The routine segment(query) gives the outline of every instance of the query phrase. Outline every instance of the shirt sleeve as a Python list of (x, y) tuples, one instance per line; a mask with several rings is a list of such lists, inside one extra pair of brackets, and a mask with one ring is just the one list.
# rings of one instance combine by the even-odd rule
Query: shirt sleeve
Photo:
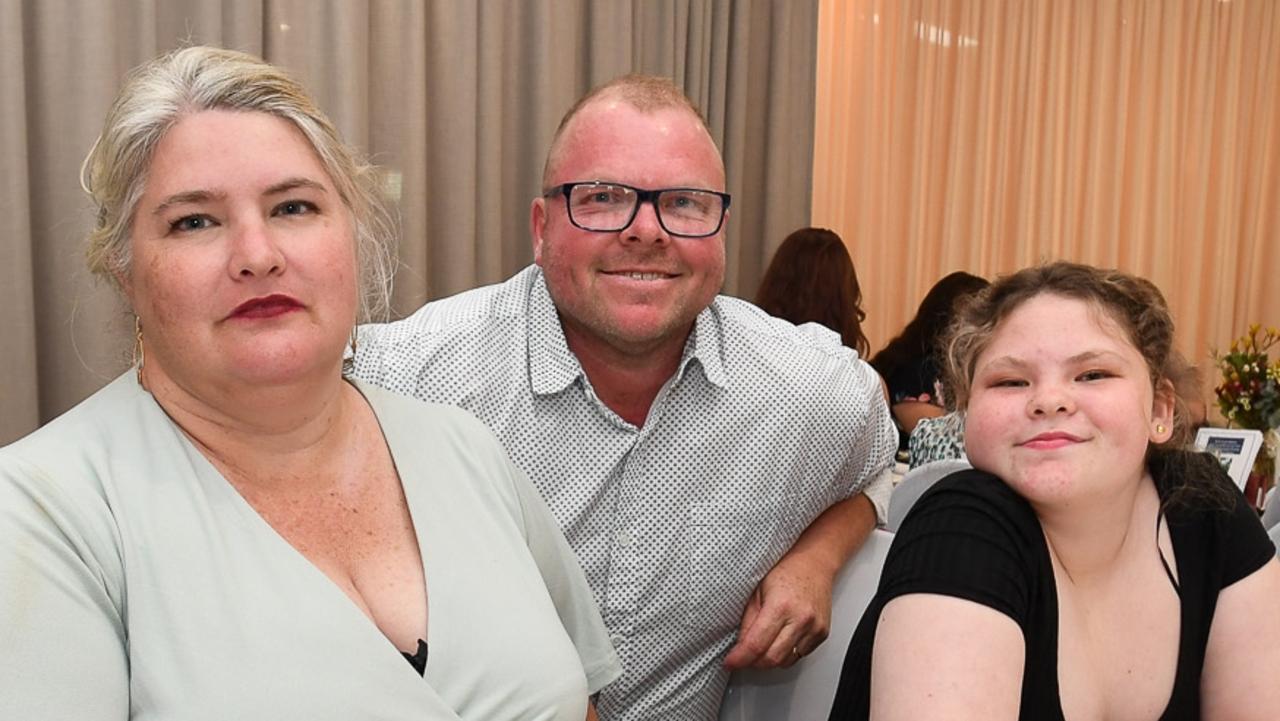
[(889, 502), (893, 489), (893, 469), (890, 465), (863, 487), (862, 491), (872, 503), (876, 514), (877, 525), (884, 526), (887, 521), (887, 514)]
[(522, 512), (528, 546), (544, 580), (562, 623), (579, 654), (588, 683), (589, 693), (594, 694), (620, 676), (622, 672), (620, 661), (613, 647), (597, 606), (580, 564), (544, 501), (521, 470), (511, 465), (514, 485)]
[(110, 528), (104, 501), (101, 514), (87, 513), (70, 501), (46, 472), (0, 453), (0, 650), (0, 719), (26, 719), (123, 721), (129, 717), (129, 676), (119, 579), (123, 572)]
[(888, 496), (892, 489), (892, 478), (884, 472), (891, 468), (898, 441), (898, 433), (882, 393), (879, 377), (871, 367), (863, 361), (854, 358), (850, 381), (855, 389), (852, 397), (856, 399), (856, 407), (832, 411), (858, 413), (860, 417), (848, 440), (847, 451), (838, 477), (849, 485), (848, 498), (859, 492), (865, 492), (876, 508), (877, 522), (882, 525), (886, 519)]
[(908, 514), (896, 536), (881, 578), (880, 594), (884, 600), (913, 593), (931, 593), (961, 598), (988, 606), (1012, 618), (1025, 632), (1036, 584), (1035, 552), (1044, 545), (1031, 536), (1038, 530), (1032, 510), (997, 478), (978, 471), (962, 471), (945, 478), (924, 494)]

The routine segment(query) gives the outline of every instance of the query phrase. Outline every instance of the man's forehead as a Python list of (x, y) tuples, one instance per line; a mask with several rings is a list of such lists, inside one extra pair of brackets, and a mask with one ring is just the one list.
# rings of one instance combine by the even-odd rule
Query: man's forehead
[(584, 105), (570, 121), (552, 151), (553, 164), (558, 167), (567, 163), (575, 166), (599, 159), (604, 148), (629, 141), (637, 131), (653, 143), (668, 139), (679, 148), (674, 154), (672, 146), (660, 151), (655, 147), (652, 151), (663, 153), (661, 158), (649, 156), (653, 159), (671, 159), (672, 155), (694, 158), (701, 156), (723, 180), (724, 170), (719, 150), (698, 115), (687, 107), (672, 105), (648, 108), (639, 108), (622, 97), (604, 96)]
[(624, 118), (631, 120), (637, 119), (648, 128), (656, 132), (671, 133), (695, 129), (715, 146), (700, 117), (689, 108), (677, 105), (665, 105), (653, 107), (639, 107), (623, 97), (606, 95), (595, 99), (581, 108), (566, 128), (565, 136), (579, 135), (585, 131), (599, 129), (608, 130), (614, 127)]

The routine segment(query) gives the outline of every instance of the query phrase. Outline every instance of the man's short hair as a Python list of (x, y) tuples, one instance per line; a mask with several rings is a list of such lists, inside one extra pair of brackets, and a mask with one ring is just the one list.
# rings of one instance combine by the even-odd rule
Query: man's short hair
[(585, 107), (594, 101), (606, 97), (618, 98), (644, 114), (670, 108), (682, 108), (691, 112), (699, 121), (704, 130), (711, 135), (706, 119), (695, 103), (668, 77), (640, 74), (628, 74), (616, 78), (594, 89), (576, 102), (562, 118), (552, 138), (544, 164), (543, 181), (544, 190), (551, 181), (552, 160), (558, 156), (563, 135), (573, 118)]

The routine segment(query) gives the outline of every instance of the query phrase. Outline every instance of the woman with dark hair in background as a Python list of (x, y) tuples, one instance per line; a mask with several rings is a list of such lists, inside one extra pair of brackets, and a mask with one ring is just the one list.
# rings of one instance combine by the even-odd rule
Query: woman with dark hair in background
[(958, 301), (986, 287), (990, 283), (983, 278), (958, 270), (942, 278), (931, 288), (922, 301), (915, 316), (902, 331), (872, 358), (870, 363), (880, 374), (888, 386), (892, 414), (902, 433), (901, 448), (906, 449), (906, 440), (920, 418), (941, 416), (946, 412), (935, 388), (940, 376), (937, 354), (939, 339), (949, 324)]
[(860, 357), (867, 358), (870, 344), (860, 328), (866, 314), (861, 307), (862, 297), (854, 266), (844, 242), (834, 231), (811, 227), (800, 229), (790, 234), (777, 250), (764, 276), (756, 296), (756, 304), (770, 314), (797, 324), (812, 322), (818, 323), (840, 334), (844, 345), (857, 351)]

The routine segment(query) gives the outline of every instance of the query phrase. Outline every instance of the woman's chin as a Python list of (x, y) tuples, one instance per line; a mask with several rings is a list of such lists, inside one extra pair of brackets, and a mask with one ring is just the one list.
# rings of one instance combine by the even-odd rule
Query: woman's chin
[(291, 357), (281, 359), (255, 359), (236, 367), (232, 377), (244, 385), (256, 388), (275, 386), (288, 386), (297, 384), (318, 382), (328, 378), (337, 379), (341, 374), (341, 358), (310, 359)]
[(341, 374), (341, 357), (332, 354), (270, 353), (267, 347), (255, 353), (244, 353), (222, 358), (214, 364), (186, 369), (185, 378), (175, 375), (174, 379), (178, 384), (194, 391), (200, 387), (219, 388), (221, 393), (260, 392), (276, 388), (284, 389), (291, 386), (316, 384), (328, 379), (338, 379)]

